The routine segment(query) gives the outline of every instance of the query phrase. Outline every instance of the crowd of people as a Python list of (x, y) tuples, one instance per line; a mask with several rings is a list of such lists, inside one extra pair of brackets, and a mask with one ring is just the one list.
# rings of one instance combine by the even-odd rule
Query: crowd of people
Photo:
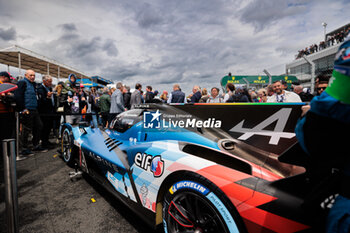
[[(255, 90), (248, 90), (240, 87), (236, 88), (231, 82), (226, 85), (225, 93), (220, 93), (220, 88), (212, 87), (210, 91), (197, 85), (193, 86), (192, 93), (186, 96), (179, 84), (175, 84), (171, 93), (163, 91), (161, 95), (150, 86), (146, 86), (145, 92), (142, 91), (142, 86), (139, 82), (135, 86), (135, 90), (131, 93), (130, 88), (119, 82), (115, 88), (99, 90), (92, 88), (86, 91), (84, 85), (78, 83), (75, 74), (70, 74), (66, 82), (60, 82), (53, 88), (51, 75), (44, 75), (40, 84), (35, 83), (35, 71), (27, 70), (24, 78), (7, 90), (0, 89), (0, 139), (14, 138), (16, 125), (14, 121), (15, 112), (20, 113), (21, 156), (29, 156), (36, 152), (43, 152), (56, 145), (50, 142), (49, 137), (52, 132), (58, 132), (58, 128), (61, 122), (77, 123), (83, 119), (96, 127), (107, 127), (113, 118), (124, 111), (134, 108), (143, 103), (219, 103), (242, 102), (311, 102), (309, 106), (303, 106), (303, 116), (298, 122), (295, 130), (300, 146), (307, 154), (308, 182), (322, 182), (335, 174), (339, 177), (335, 184), (337, 195), (334, 203), (327, 217), (326, 232), (350, 232), (350, 193), (349, 188), (350, 182), (350, 161), (347, 150), (347, 137), (340, 132), (348, 132), (350, 128), (350, 38), (347, 38), (337, 52), (334, 68), (330, 83), (330, 76), (323, 74), (318, 75), (315, 80), (316, 92), (314, 97), (309, 90), (298, 84), (293, 85), (291, 91), (283, 80), (277, 81), (263, 89)], [(0, 84), (13, 83), (13, 79), (8, 72), (0, 72)], [(29, 144), (29, 135), (32, 135), (31, 146)], [(324, 147), (320, 147), (320, 142), (326, 143)], [(319, 183), (318, 187), (324, 183)]]
[(341, 43), (344, 41), (345, 35), (347, 35), (350, 30), (350, 27), (332, 35), (328, 35), (325, 41), (321, 41), (317, 46), (317, 44), (313, 44), (308, 47), (307, 47), (304, 49), (299, 50), (297, 56), (296, 54), (296, 59), (299, 59), (306, 55), (312, 54), (325, 49), (339, 43)]
[[(43, 75), (41, 84), (35, 82), (35, 71), (27, 70), (23, 79), (16, 82), (17, 87), (15, 91), (2, 94), (0, 107), (7, 108), (9, 112), (19, 111), (21, 124), (20, 139), (21, 154), (28, 157), (36, 152), (44, 152), (55, 146), (49, 139), (52, 134), (58, 137), (59, 126), (63, 121), (72, 124), (76, 124), (83, 120), (89, 122), (96, 127), (107, 127), (116, 116), (121, 113), (143, 103), (224, 103), (247, 102), (309, 102), (313, 97), (309, 90), (300, 85), (293, 85), (293, 91), (289, 90), (285, 80), (277, 81), (265, 88), (257, 90), (236, 87), (231, 83), (227, 83), (225, 93), (220, 93), (219, 87), (213, 87), (209, 90), (194, 84), (191, 94), (186, 95), (181, 89), (180, 84), (174, 84), (172, 92), (168, 93), (165, 89), (161, 94), (151, 86), (146, 86), (145, 91), (140, 83), (136, 83), (134, 91), (130, 92), (130, 87), (118, 82), (115, 87), (110, 88), (106, 87), (98, 90), (94, 87), (88, 89), (78, 82), (75, 74), (70, 74), (65, 82), (58, 82), (54, 88), (51, 75)], [(321, 94), (327, 85), (330, 77), (322, 75), (316, 79), (317, 95)], [(14, 82), (14, 80), (8, 72), (0, 72), (1, 83)], [(15, 103), (15, 108), (10, 106), (11, 103)], [(31, 146), (29, 140), (31, 134)]]

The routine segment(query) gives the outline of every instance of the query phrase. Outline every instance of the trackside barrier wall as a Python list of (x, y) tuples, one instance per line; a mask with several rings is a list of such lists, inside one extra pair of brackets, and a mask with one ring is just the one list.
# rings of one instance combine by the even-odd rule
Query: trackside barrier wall
[(3, 150), (4, 168), (5, 195), (6, 210), (7, 228), (9, 233), (19, 233), (18, 214), (18, 198), (17, 187), (16, 164), (16, 149), (15, 139), (6, 139), (2, 141)]

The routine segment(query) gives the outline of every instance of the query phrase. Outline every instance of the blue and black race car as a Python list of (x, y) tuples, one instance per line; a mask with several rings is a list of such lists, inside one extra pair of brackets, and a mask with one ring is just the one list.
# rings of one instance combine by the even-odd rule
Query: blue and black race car
[[(164, 232), (310, 232), (322, 229), (323, 221), (336, 192), (329, 186), (335, 182), (333, 174), (323, 180), (324, 184), (309, 179), (307, 173), (299, 166), (308, 166), (296, 145), (292, 147), (278, 159), (277, 155), (248, 144), (232, 136), (221, 129), (222, 121), (213, 118), (203, 119), (181, 110), (175, 106), (163, 105), (143, 105), (138, 108), (121, 113), (111, 123), (107, 129), (92, 127), (84, 121), (77, 126), (62, 124), (62, 158), (68, 164), (77, 164), (81, 170), (92, 177), (128, 206), (147, 223), (155, 227), (163, 226)], [(281, 104), (281, 109), (287, 107)]]

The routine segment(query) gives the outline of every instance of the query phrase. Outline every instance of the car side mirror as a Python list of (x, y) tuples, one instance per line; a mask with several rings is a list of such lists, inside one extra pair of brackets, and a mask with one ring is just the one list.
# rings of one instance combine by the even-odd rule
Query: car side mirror
[(89, 122), (85, 121), (80, 121), (82, 122), (79, 122), (78, 126), (80, 127), (78, 128), (82, 128), (89, 127), (90, 126)]
[(89, 122), (83, 121), (84, 122), (79, 122), (78, 127), (79, 125), (79, 131), (83, 134), (87, 134), (87, 130), (86, 132), (85, 128), (90, 126)]

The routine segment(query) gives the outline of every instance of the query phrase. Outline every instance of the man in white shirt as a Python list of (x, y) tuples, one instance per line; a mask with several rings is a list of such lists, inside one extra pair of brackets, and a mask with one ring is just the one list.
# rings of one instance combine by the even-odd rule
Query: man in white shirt
[(211, 95), (207, 101), (207, 103), (224, 103), (224, 102), (222, 98), (220, 98), (219, 93), (219, 88), (215, 87), (214, 86), (211, 90)]
[(292, 102), (302, 102), (300, 98), (296, 93), (284, 90), (282, 85), (281, 81), (277, 81), (273, 83), (274, 92), (275, 92), (272, 96), (268, 97), (267, 102), (275, 102), (279, 103)]

